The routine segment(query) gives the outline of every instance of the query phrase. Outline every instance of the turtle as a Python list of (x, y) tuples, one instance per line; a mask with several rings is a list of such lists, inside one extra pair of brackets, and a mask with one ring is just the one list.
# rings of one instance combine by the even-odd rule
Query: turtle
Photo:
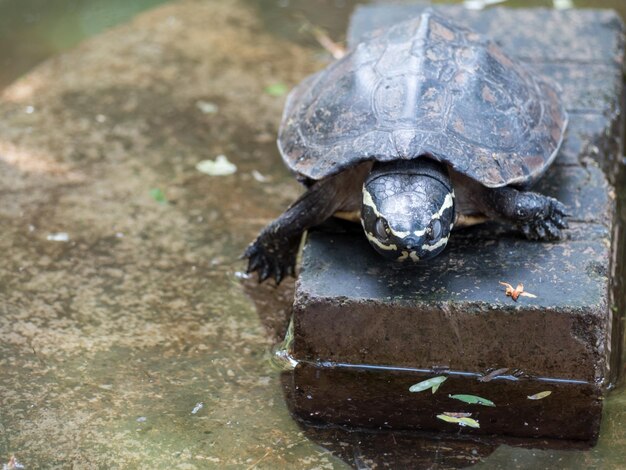
[(563, 238), (569, 214), (565, 205), (556, 199), (530, 190), (554, 160), (560, 148), (568, 122), (559, 85), (509, 56), (491, 39), (461, 25), (431, 10), (375, 33), (321, 71), (303, 80), (287, 97), (277, 141), (284, 162), (307, 190), (279, 216), (265, 227), (242, 255), (248, 259), (247, 272), (258, 271), (259, 283), (272, 276), (277, 283), (294, 272), (301, 236), (306, 230), (336, 215), (360, 223), (372, 248), (385, 258), (409, 264), (432, 258), (444, 250), (453, 229), (493, 220), (515, 227), (529, 240), (553, 241)]

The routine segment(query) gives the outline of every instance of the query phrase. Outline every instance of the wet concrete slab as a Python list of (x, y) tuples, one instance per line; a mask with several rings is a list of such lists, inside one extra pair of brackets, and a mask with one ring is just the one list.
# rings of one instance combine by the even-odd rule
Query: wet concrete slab
[[(274, 141), (285, 98), (263, 91), (275, 82), (291, 86), (320, 66), (314, 50), (295, 45), (267, 31), (254, 4), (222, 0), (175, 2), (142, 15), (44, 63), (0, 93), (0, 469), (14, 456), (25, 468), (247, 468), (255, 465), (268, 467), (342, 466), (340, 459), (304, 439), (285, 406), (277, 374), (268, 361), (273, 336), (265, 326), (284, 323), (284, 312), (269, 310), (262, 320), (234, 273), (244, 267), (237, 257), (256, 232), (300, 191), (279, 161)], [(222, 154), (238, 166), (235, 175), (211, 177), (196, 170), (197, 162)], [(268, 179), (263, 183), (253, 178), (253, 169)]]
[[(449, 380), (459, 374), (454, 393), (472, 393), (506, 403), (504, 407), (478, 413), (485, 418), (480, 427), (469, 432), (595, 441), (599, 431), (603, 392), (615, 379), (621, 332), (616, 310), (622, 296), (610, 274), (620, 272), (621, 233), (614, 185), (620, 152), (623, 28), (615, 13), (604, 11), (567, 12), (495, 9), (474, 14), (452, 7), (443, 9), (460, 22), (493, 36), (506, 49), (561, 82), (571, 121), (560, 155), (535, 190), (561, 199), (572, 213), (566, 240), (555, 244), (526, 241), (509, 229), (494, 224), (455, 232), (444, 254), (415, 268), (402, 270), (386, 263), (373, 252), (359, 230), (340, 223), (309, 232), (302, 256), (302, 267), (295, 294), (293, 356), (301, 363), (294, 373), (295, 411), (302, 419), (375, 428), (425, 429), (450, 431), (450, 424), (434, 418), (438, 412), (453, 411), (447, 391), (439, 395), (407, 393), (409, 385), (442, 373)], [(351, 42), (400, 17), (419, 12), (420, 6), (371, 6), (357, 9), (348, 34)], [(500, 281), (523, 284), (536, 298), (521, 297), (517, 303), (506, 295)], [(517, 379), (478, 384), (477, 379), (502, 368)], [(539, 405), (525, 398), (541, 387), (555, 392)], [(592, 57), (589, 45), (599, 48)], [(552, 32), (542, 28), (559, 24)], [(560, 384), (557, 390), (545, 380)], [(568, 38), (566, 51), (562, 38)]]

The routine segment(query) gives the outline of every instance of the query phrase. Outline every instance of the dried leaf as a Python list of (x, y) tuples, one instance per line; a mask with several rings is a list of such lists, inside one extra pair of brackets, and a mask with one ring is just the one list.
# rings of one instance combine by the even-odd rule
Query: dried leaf
[(203, 402), (198, 402), (194, 407), (191, 412), (191, 414), (197, 414), (204, 406)]
[(478, 396), (463, 394), (458, 394), (454, 395), (449, 395), (450, 398), (456, 399), (464, 402), (470, 404), (478, 404), (486, 406), (495, 407), (496, 405), (491, 401), (487, 399)]
[(478, 421), (471, 418), (465, 417), (459, 419), (459, 424), (462, 426), (468, 426), (474, 428), (480, 428), (479, 422)]
[(550, 391), (544, 391), (527, 397), (528, 399), (535, 400), (539, 400), (545, 398), (550, 395), (551, 395), (552, 392)]
[(336, 60), (341, 59), (346, 53), (346, 49), (331, 39), (326, 31), (322, 28), (313, 24), (301, 14), (296, 14), (298, 21), (301, 22), (301, 32), (310, 32), (322, 47), (328, 51)]
[(443, 414), (447, 416), (458, 418), (471, 417), (472, 413), (466, 412), (444, 412)]
[(492, 380), (496, 377), (505, 373), (510, 369), (506, 368), (501, 368), (495, 370), (484, 376), (479, 378), (478, 381), (483, 382), (488, 382)]
[(256, 170), (252, 170), (252, 175), (253, 177), (257, 182), (264, 183), (270, 182), (271, 178), (268, 177)]
[(26, 467), (19, 462), (17, 460), (15, 456), (13, 454), (5, 465), (4, 463), (2, 469), (5, 470), (12, 470), (25, 469)]
[(468, 426), (474, 428), (481, 428), (478, 421), (468, 417), (463, 417), (459, 418), (451, 416), (445, 413), (437, 415), (437, 418), (446, 422), (459, 424), (461, 426)]
[(196, 164), (196, 169), (201, 172), (211, 176), (223, 176), (232, 174), (237, 171), (237, 167), (227, 159), (227, 157), (223, 155), (218, 155), (215, 160), (203, 160)]
[(315, 38), (321, 46), (329, 52), (334, 58), (338, 60), (345, 56), (347, 50), (339, 44), (333, 41), (329, 36), (323, 29), (319, 28), (314, 28), (312, 32)]
[(202, 100), (200, 100), (196, 102), (196, 106), (202, 113), (207, 114), (216, 114), (219, 110), (219, 106), (214, 103)]
[(537, 296), (533, 294), (523, 291), (518, 294), (521, 296), (523, 296), (531, 298), (537, 298)]
[(533, 294), (524, 291), (524, 287), (522, 283), (519, 283), (516, 288), (513, 288), (511, 284), (499, 280), (499, 284), (503, 285), (506, 289), (505, 291), (505, 295), (511, 297), (516, 302), (520, 296), (524, 296), (532, 298), (536, 298), (537, 296)]
[(440, 382), (435, 384), (432, 388), (432, 394), (434, 394), (445, 380), (445, 379)]
[(64, 242), (68, 242), (70, 239), (69, 234), (66, 232), (60, 232), (56, 233), (51, 233), (47, 235), (46, 239), (49, 241)]
[(458, 423), (460, 418), (454, 417), (455, 416), (450, 416), (444, 413), (444, 414), (437, 415), (437, 418), (442, 420), (446, 422), (454, 423)]
[(428, 389), (432, 389), (432, 393), (434, 394), (440, 386), (448, 377), (442, 376), (437, 376), (412, 385), (409, 389), (410, 392), (420, 392)]

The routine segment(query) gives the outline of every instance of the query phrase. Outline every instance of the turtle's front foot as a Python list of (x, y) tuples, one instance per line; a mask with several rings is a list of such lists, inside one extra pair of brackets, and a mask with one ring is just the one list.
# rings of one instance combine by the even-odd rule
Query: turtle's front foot
[(559, 200), (549, 197), (534, 193), (519, 193), (516, 203), (516, 212), (519, 228), (528, 239), (549, 241), (561, 239), (563, 236), (561, 229), (567, 229), (568, 225), (565, 218), (569, 215), (565, 206)]
[(263, 232), (254, 242), (250, 244), (242, 256), (248, 259), (247, 273), (257, 272), (259, 283), (271, 277), (275, 279), (277, 286), (281, 282), (284, 277), (288, 275), (294, 276), (297, 252), (299, 243), (299, 240), (295, 241), (287, 240), (283, 243), (278, 240), (265, 237)]

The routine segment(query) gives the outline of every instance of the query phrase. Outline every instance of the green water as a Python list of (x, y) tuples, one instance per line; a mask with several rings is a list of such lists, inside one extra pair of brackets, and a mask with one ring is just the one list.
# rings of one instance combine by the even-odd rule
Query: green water
[[(0, 166), (0, 251), (3, 255), (0, 271), (0, 468), (13, 455), (28, 468), (344, 468), (353, 463), (367, 469), (371, 459), (400, 467), (418, 463), (422, 468), (525, 468), (620, 469), (626, 461), (626, 394), (622, 387), (606, 399), (600, 439), (596, 447), (584, 450), (533, 449), (493, 443), (462, 443), (300, 428), (289, 415), (278, 372), (269, 364), (270, 349), (286, 326), (293, 284), (288, 282), (279, 289), (240, 281), (235, 275), (243, 266), (236, 257), (261, 226), (293, 199), (300, 189), (277, 161), (273, 138), (283, 101), (263, 93), (264, 87), (280, 82), (291, 83), (318, 66), (302, 61), (303, 52), (326, 61), (326, 55), (306, 31), (306, 24), (320, 27), (341, 42), (354, 0), (186, 1), (184, 9), (162, 10), (167, 2), (152, 0), (0, 0), (0, 91), (39, 65), (46, 68), (33, 82), (72, 74), (65, 66), (82, 67), (75, 47), (93, 53), (84, 41), (131, 20), (142, 11), (155, 8), (145, 30), (143, 57), (155, 58), (145, 69), (160, 74), (157, 81), (129, 73), (120, 80), (104, 75), (96, 63), (127, 53), (122, 47), (90, 59), (87, 69), (105, 81), (70, 78), (75, 88), (50, 82), (23, 99), (25, 87), (17, 87), (0, 109), (8, 123), (0, 122), (0, 153), (9, 152), (19, 164)], [(237, 176), (214, 180), (203, 179), (194, 168), (195, 161), (224, 153), (238, 163)], [(168, 76), (171, 57), (180, 57), (179, 44), (202, 46), (204, 39), (189, 40), (179, 24), (193, 25), (195, 32), (205, 29), (215, 48), (182, 55), (184, 62), (171, 69), (181, 75)], [(576, 6), (617, 8), (626, 18), (626, 2), (616, 1), (574, 1)], [(199, 93), (186, 95), (188, 80), (200, 67), (203, 75), (191, 83), (208, 83)], [(49, 243), (45, 234), (69, 230), (72, 243)], [(505, 1), (503, 6), (552, 6), (552, 2)], [(171, 29), (170, 44), (159, 43), (152, 37)], [(254, 182), (252, 169), (272, 179), (270, 184)], [(212, 103), (217, 115), (199, 111), (198, 103)], [(61, 54), (74, 54), (69, 62), (45, 63)], [(194, 8), (203, 9), (199, 19), (207, 24), (195, 25)], [(219, 75), (228, 66), (238, 71), (232, 76)], [(310, 69), (287, 73), (295, 63)], [(117, 30), (100, 41), (116, 41)], [(157, 188), (164, 197), (152, 200)]]

